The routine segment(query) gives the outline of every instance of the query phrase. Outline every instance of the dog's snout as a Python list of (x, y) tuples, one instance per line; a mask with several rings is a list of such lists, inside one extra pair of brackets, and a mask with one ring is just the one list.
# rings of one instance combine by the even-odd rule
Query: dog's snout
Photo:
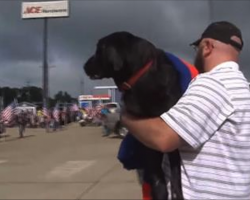
[(94, 56), (93, 56), (89, 58), (84, 65), (83, 68), (85, 72), (88, 76), (92, 76), (94, 72), (93, 70), (95, 67), (95, 61)]

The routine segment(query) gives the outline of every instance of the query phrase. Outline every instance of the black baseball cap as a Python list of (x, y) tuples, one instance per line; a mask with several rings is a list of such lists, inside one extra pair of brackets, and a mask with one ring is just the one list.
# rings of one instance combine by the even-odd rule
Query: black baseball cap
[[(243, 46), (243, 41), (241, 31), (233, 24), (229, 22), (225, 21), (219, 21), (221, 22), (216, 22), (212, 23), (206, 28), (201, 37), (201, 38), (189, 45), (194, 46), (198, 46), (202, 39), (207, 38), (211, 38), (227, 44), (229, 44), (236, 48), (240, 50), (242, 50)], [(241, 43), (239, 43), (231, 39), (234, 36), (238, 37), (241, 41)]]

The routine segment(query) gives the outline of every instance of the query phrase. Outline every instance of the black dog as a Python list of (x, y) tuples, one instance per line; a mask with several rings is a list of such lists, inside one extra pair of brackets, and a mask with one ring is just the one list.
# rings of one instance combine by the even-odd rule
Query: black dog
[[(134, 116), (143, 117), (154, 117), (159, 116), (168, 110), (178, 101), (182, 94), (180, 83), (180, 78), (178, 73), (171, 62), (167, 57), (164, 51), (158, 49), (152, 44), (144, 39), (135, 36), (127, 32), (116, 32), (99, 40), (95, 54), (84, 64), (84, 69), (87, 75), (92, 79), (113, 78), (115, 83), (122, 92), (122, 98), (126, 111)], [(144, 172), (152, 188), (152, 193), (153, 199), (167, 199), (168, 196), (164, 174), (161, 167), (163, 155), (162, 153), (148, 148), (144, 146), (141, 153), (143, 154), (143, 162), (145, 167)], [(178, 150), (168, 153), (169, 157), (171, 172), (171, 191), (173, 199), (183, 199), (181, 187), (180, 168), (180, 159)]]

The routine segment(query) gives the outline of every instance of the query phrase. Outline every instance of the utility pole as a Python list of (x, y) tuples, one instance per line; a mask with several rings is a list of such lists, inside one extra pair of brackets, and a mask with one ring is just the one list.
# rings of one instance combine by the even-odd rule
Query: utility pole
[(0, 96), (0, 111), (2, 111), (4, 106), (3, 100), (3, 96)]
[(213, 22), (213, 0), (208, 0), (209, 16), (209, 24)]
[(30, 81), (28, 79), (26, 83), (28, 85), (26, 86), (28, 91), (27, 90), (28, 98), (28, 102), (30, 102)]
[(30, 87), (30, 81), (28, 79), (26, 82), (27, 87)]
[(84, 80), (81, 80), (80, 82), (81, 86), (80, 84), (81, 91), (81, 95), (85, 94), (84, 93)]

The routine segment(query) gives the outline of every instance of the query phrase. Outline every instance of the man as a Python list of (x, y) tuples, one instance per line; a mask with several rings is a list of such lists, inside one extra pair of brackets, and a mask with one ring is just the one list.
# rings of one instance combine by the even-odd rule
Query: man
[(109, 112), (109, 108), (108, 110), (107, 106), (105, 106), (101, 109), (101, 113), (102, 127), (102, 136), (105, 137), (110, 135), (110, 130), (108, 130), (106, 123), (107, 119), (107, 115)]
[(44, 127), (47, 133), (51, 132), (50, 131), (50, 123), (51, 119), (49, 115), (44, 115), (43, 119), (44, 121), (44, 126), (46, 127)]
[(18, 115), (17, 117), (17, 121), (19, 129), (19, 137), (22, 138), (24, 137), (23, 133), (24, 134), (27, 123), (28, 122), (27, 113), (22, 110)]
[[(243, 42), (241, 31), (234, 25), (228, 22), (215, 22), (208, 26), (202, 35), (201, 38), (192, 44), (197, 50), (195, 65), (201, 74), (194, 79), (190, 84), (186, 92), (173, 108), (156, 118), (144, 119), (139, 119), (129, 115), (125, 112), (122, 116), (122, 121), (136, 138), (147, 146), (154, 149), (164, 152), (169, 152), (175, 149), (179, 148), (182, 160), (182, 186), (184, 199), (250, 199), (250, 106), (250, 95), (248, 82), (240, 70), (237, 63), (240, 52), (243, 46)], [(168, 165), (167, 158), (163, 163), (163, 169), (167, 173)]]
[(107, 106), (106, 104), (102, 110), (101, 109), (102, 119), (103, 135), (101, 136), (105, 137), (111, 135), (114, 130), (115, 130), (117, 123), (118, 122), (120, 118), (120, 114), (117, 109), (117, 108), (112, 107), (112, 105), (108, 104)]

